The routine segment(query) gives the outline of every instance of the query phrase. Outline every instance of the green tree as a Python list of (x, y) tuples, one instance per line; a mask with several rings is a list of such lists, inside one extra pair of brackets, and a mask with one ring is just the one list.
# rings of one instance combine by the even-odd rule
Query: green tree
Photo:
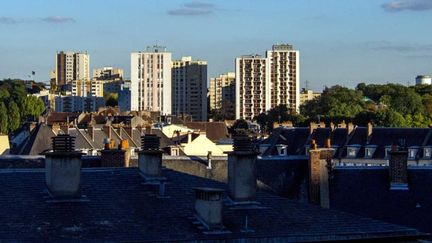
[(106, 98), (106, 106), (109, 106), (114, 107), (118, 105), (118, 94), (112, 93)]
[(8, 128), (8, 112), (4, 103), (5, 102), (1, 102), (0, 105), (0, 132), (3, 134), (7, 134)]
[(35, 96), (29, 95), (24, 98), (22, 103), (21, 106), (21, 119), (25, 121), (26, 119), (30, 119), (34, 120), (40, 116), (45, 109), (45, 106), (43, 101), (39, 98)]
[(20, 113), (19, 109), (17, 105), (14, 101), (10, 101), (8, 107), (9, 116), (8, 127), (8, 131), (11, 132), (12, 132), (19, 128), (21, 120)]
[(377, 112), (376, 124), (379, 126), (388, 127), (407, 127), (406, 121), (402, 114), (390, 109), (389, 109)]

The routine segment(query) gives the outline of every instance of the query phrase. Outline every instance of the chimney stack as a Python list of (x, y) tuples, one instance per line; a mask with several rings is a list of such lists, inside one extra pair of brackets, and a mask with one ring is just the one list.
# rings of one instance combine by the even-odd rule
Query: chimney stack
[(332, 157), (334, 153), (334, 149), (328, 148), (322, 149), (313, 149), (309, 150), (309, 164), (308, 162), (309, 176), (308, 184), (309, 190), (309, 202), (313, 204), (319, 205), (324, 208), (329, 208), (329, 173), (332, 166)]
[(62, 130), (64, 134), (68, 135), (69, 133), (69, 124), (67, 123), (68, 124), (64, 124), (60, 125), (60, 129)]
[(194, 207), (196, 216), (201, 223), (208, 229), (206, 230), (218, 229), (223, 228), (222, 219), (222, 208), (223, 210), (222, 195), (225, 190), (213, 188), (199, 188), (192, 188), (195, 192), (195, 205)]
[(90, 125), (89, 124), (87, 131), (88, 129), (88, 133), (92, 141), (94, 141), (94, 127)]
[(309, 129), (309, 133), (312, 134), (317, 127), (318, 129), (318, 125), (314, 122), (310, 122)]
[(103, 130), (110, 140), (112, 138), (111, 127), (110, 125), (104, 125), (103, 128)]
[(45, 170), (46, 185), (51, 196), (55, 198), (75, 198), (79, 195), (81, 168), (81, 153), (75, 151), (75, 137), (66, 134), (64, 135), (59, 135), (52, 138), (52, 145), (53, 151), (46, 153)]
[(256, 163), (256, 158), (258, 153), (253, 151), (251, 140), (246, 134), (239, 134), (233, 137), (233, 152), (227, 152), (228, 156), (228, 180), (229, 196), (232, 201), (237, 202), (254, 202), (256, 195), (256, 182), (257, 178)]
[(192, 132), (188, 131), (187, 136), (187, 142), (188, 144), (192, 142)]
[(112, 139), (110, 140), (106, 140), (105, 146), (104, 150), (101, 150), (101, 167), (129, 167), (129, 163), (130, 153), (128, 156), (128, 144), (123, 142), (123, 139), (116, 150), (114, 147), (116, 146), (111, 142), (115, 141)]
[(407, 165), (408, 155), (408, 151), (406, 150), (402, 150), (392, 149), (389, 153), (390, 157), (389, 162), (389, 168), (390, 186), (390, 190), (408, 190), (408, 172)]
[(159, 149), (160, 143), (160, 138), (154, 134), (145, 134), (141, 139), (142, 150), (138, 152), (138, 164), (140, 172), (144, 178), (151, 180), (161, 178), (162, 156), (163, 152)]
[(371, 122), (368, 122), (367, 127), (367, 140), (369, 143), (373, 130), (373, 126)]
[(338, 128), (346, 128), (347, 126), (347, 125), (344, 120), (339, 124), (338, 123)]
[(354, 131), (354, 124), (351, 122), (349, 122), (347, 126), (347, 130), (348, 128), (347, 132), (348, 136)]

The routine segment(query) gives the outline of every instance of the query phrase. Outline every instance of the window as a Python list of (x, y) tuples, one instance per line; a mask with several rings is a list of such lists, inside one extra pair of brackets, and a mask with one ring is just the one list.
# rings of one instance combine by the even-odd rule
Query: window
[(354, 148), (348, 148), (348, 156), (351, 157), (356, 157), (356, 149)]
[(431, 152), (432, 148), (424, 148), (423, 151), (423, 157), (427, 159), (427, 158), (431, 158)]

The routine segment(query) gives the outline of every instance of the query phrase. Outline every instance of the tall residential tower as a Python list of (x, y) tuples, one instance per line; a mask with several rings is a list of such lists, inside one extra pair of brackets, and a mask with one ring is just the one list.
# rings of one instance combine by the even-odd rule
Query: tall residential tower
[(55, 85), (60, 86), (67, 84), (74, 80), (90, 80), (90, 59), (89, 55), (85, 52), (66, 52), (60, 51), (62, 52), (57, 52), (56, 56)]
[(292, 45), (285, 44), (273, 45), (272, 49), (267, 51), (265, 58), (257, 55), (244, 56), (236, 59), (236, 119), (242, 118), (248, 120), (279, 105), (286, 105), (292, 114), (297, 112), (300, 104), (299, 61), (299, 52), (293, 49)]
[(164, 115), (171, 114), (171, 53), (167, 51), (165, 47), (157, 46), (153, 46), (151, 47), (147, 47), (146, 51), (140, 52), (135, 52), (131, 53), (131, 110), (136, 111), (146, 110), (147, 111), (159, 111)]
[(209, 97), (210, 103), (210, 110), (217, 110), (221, 112), (228, 119), (234, 119), (235, 113), (235, 72), (227, 72), (229, 73), (222, 74), (215, 78), (210, 79)]
[(193, 62), (192, 57), (188, 56), (189, 57), (184, 57), (180, 60), (173, 61), (172, 70), (172, 113), (175, 115), (187, 114), (191, 116), (193, 120), (202, 121), (207, 121), (207, 62), (198, 60), (194, 61)]

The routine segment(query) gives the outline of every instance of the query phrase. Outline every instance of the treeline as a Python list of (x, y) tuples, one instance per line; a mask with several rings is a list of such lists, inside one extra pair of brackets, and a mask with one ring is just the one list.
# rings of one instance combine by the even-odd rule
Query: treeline
[(300, 106), (300, 114), (289, 114), (287, 109), (283, 106), (276, 107), (265, 114), (261, 114), (255, 119), (259, 124), (267, 130), (271, 130), (274, 122), (292, 121), (295, 126), (307, 126), (310, 121), (320, 121), (338, 123), (343, 121), (348, 122), (352, 122), (360, 126), (366, 126), (368, 122), (372, 122), (375, 126), (390, 127), (428, 127), (432, 122), (432, 85), (418, 85), (409, 87), (397, 84), (390, 84), (380, 85), (359, 83), (355, 89), (350, 89), (339, 85), (325, 88), (321, 96), (307, 102)]
[(27, 121), (37, 120), (37, 119), (45, 109), (44, 101), (34, 96), (29, 95), (27, 94), (33, 93), (37, 90), (41, 89), (41, 85), (30, 82), (25, 83), (25, 81), (7, 79), (0, 82), (0, 133), (6, 134), (15, 131), (23, 123)]

